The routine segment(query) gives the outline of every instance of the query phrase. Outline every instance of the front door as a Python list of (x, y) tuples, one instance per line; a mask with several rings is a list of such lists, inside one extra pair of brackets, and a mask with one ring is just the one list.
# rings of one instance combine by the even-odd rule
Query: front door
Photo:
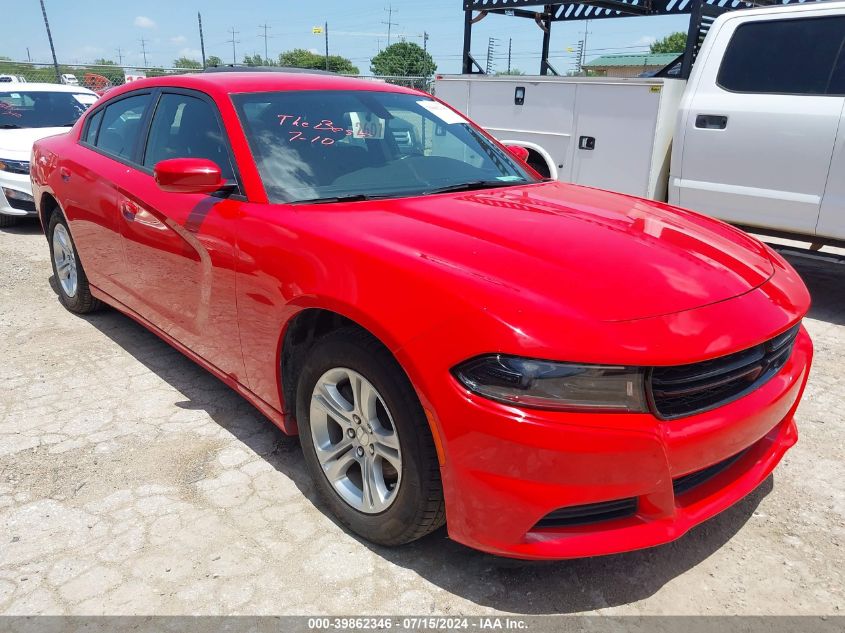
[(124, 283), (130, 308), (219, 369), (241, 382), (246, 382), (240, 348), (235, 299), (235, 225), (242, 202), (240, 197), (165, 192), (157, 187), (152, 172), (156, 162), (171, 158), (201, 157), (215, 161), (228, 181), (237, 182), (215, 104), (200, 94), (179, 91), (161, 93), (153, 115), (145, 149), (139, 157), (141, 170), (121, 184), (118, 202), (127, 267)]

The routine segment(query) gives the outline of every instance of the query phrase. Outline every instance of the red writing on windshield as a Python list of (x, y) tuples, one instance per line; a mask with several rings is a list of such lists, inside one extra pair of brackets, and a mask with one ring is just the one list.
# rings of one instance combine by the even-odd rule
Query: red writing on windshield
[(316, 123), (311, 123), (301, 115), (285, 114), (278, 114), (279, 125), (284, 126), (301, 128), (297, 131), (289, 131), (290, 141), (319, 142), (324, 145), (332, 145), (335, 139), (326, 136), (312, 135), (302, 131), (306, 129), (315, 131), (328, 132), (346, 137), (351, 136), (358, 138), (372, 138), (376, 136), (363, 128), (359, 123), (355, 129), (337, 126), (331, 119), (322, 119)]

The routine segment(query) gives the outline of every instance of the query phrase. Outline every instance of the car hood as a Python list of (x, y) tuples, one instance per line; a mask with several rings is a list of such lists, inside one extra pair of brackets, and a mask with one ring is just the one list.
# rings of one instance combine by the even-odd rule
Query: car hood
[(44, 128), (2, 129), (0, 132), (0, 158), (4, 158), (18, 160), (29, 160), (33, 144), (36, 141), (49, 136), (66, 133), (72, 128), (68, 127), (46, 127)]
[[(563, 308), (584, 317), (608, 321), (634, 320), (684, 311), (730, 299), (759, 287), (771, 277), (775, 269), (764, 245), (744, 233), (721, 222), (663, 204), (615, 193), (555, 182), (390, 201), (389, 213), (366, 213), (360, 228), (380, 245), (400, 249), (435, 266), (499, 291), (499, 296), (508, 302), (533, 302), (535, 307), (548, 307), (550, 314)], [(353, 203), (371, 208), (373, 203)]]

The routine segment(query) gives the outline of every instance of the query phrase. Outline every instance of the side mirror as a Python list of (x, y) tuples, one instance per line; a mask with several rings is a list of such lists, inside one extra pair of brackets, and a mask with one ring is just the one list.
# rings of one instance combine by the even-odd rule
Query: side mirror
[(154, 175), (157, 185), (164, 191), (176, 193), (210, 193), (220, 190), (225, 184), (219, 166), (211, 160), (200, 158), (176, 158), (159, 161), (154, 168)]
[(528, 161), (529, 155), (529, 150), (524, 147), (517, 145), (510, 144), (505, 146), (510, 154), (516, 158), (520, 161), (524, 163)]

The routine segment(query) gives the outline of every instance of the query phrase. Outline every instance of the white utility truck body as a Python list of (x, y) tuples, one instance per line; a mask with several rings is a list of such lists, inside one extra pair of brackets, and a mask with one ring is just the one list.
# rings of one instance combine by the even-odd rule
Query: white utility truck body
[(712, 24), (688, 79), (638, 78), (628, 79), (538, 76), (496, 76), (474, 75), (437, 76), (435, 94), (464, 113), (502, 141), (521, 145), (530, 150), (529, 162), (541, 172), (562, 180), (669, 202), (757, 230), (794, 235), (818, 243), (845, 241), (845, 2), (826, 2), (770, 8), (740, 10), (723, 14)]

